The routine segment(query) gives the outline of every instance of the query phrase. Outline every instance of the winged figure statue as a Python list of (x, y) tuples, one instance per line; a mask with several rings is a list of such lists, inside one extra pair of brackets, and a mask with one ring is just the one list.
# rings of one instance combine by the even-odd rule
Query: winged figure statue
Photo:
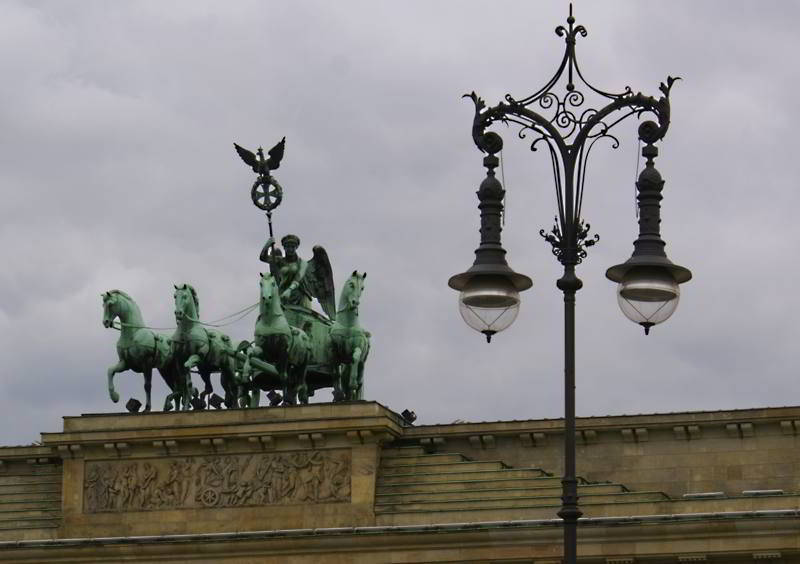
[(325, 313), (332, 321), (336, 316), (335, 293), (332, 270), (327, 253), (322, 246), (313, 246), (313, 258), (307, 261), (299, 257), (296, 252), (300, 244), (299, 236), (288, 234), (281, 239), (281, 245), (285, 252), (285, 256), (280, 250), (275, 248), (275, 242), (272, 236), (268, 239), (261, 253), (260, 259), (269, 264), (271, 273), (278, 281), (282, 304), (286, 306), (299, 306), (311, 310), (311, 298), (316, 298)]

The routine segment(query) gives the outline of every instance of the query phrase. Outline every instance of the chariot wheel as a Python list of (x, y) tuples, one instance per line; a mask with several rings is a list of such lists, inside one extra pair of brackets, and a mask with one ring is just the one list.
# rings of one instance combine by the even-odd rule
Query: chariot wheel
[(206, 488), (201, 494), (200, 499), (204, 506), (208, 507), (212, 507), (217, 505), (219, 501), (219, 496), (218, 492), (210, 488)]
[(282, 188), (276, 180), (270, 176), (259, 176), (251, 190), (251, 198), (255, 206), (262, 210), (269, 212), (279, 206), (282, 200)]

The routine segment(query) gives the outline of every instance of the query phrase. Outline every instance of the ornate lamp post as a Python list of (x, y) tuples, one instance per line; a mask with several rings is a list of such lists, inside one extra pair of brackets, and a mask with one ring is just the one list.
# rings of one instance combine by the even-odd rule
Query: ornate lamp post
[[(540, 90), (521, 100), (506, 94), (504, 102), (490, 108), (474, 92), (469, 95), (476, 108), (472, 133), (475, 144), (486, 155), (483, 160), (487, 175), (477, 192), (481, 214), (481, 241), (473, 267), (450, 278), (449, 286), (460, 292), (460, 311), (465, 321), (489, 339), (514, 321), (519, 307), (519, 292), (532, 287), (531, 279), (512, 270), (507, 264), (501, 242), (501, 223), (504, 189), (494, 173), (504, 141), (498, 134), (487, 130), (495, 122), (519, 125), (519, 138), (532, 137), (531, 149), (536, 151), (540, 143), (547, 148), (552, 162), (558, 208), (555, 225), (550, 232), (540, 231), (565, 270), (556, 285), (563, 292), (565, 309), (565, 458), (561, 509), (557, 514), (563, 519), (565, 563), (575, 564), (577, 555), (577, 524), (580, 516), (575, 469), (575, 350), (574, 327), (575, 295), (583, 283), (575, 274), (575, 268), (587, 255), (586, 249), (600, 240), (597, 235), (591, 237), (581, 215), (587, 158), (598, 139), (609, 139), (615, 149), (620, 145), (610, 130), (629, 116), (652, 115), (656, 121), (644, 121), (639, 125), (638, 133), (646, 163), (636, 183), (639, 212), (639, 236), (630, 259), (607, 270), (606, 277), (618, 284), (618, 300), (623, 313), (649, 333), (650, 328), (670, 317), (679, 301), (679, 285), (691, 279), (691, 271), (671, 262), (666, 256), (659, 230), (661, 193), (664, 183), (653, 162), (659, 151), (654, 144), (665, 136), (670, 122), (669, 92), (676, 79), (670, 77), (660, 85), (661, 99), (635, 93), (627, 86), (622, 93), (614, 94), (600, 90), (587, 82), (579, 68), (575, 53), (576, 38), (588, 34), (583, 26), (576, 26), (571, 7), (566, 27), (558, 26), (555, 33), (566, 40), (565, 54), (555, 74)], [(600, 109), (584, 108), (585, 95), (576, 88), (576, 79), (586, 88), (608, 102)], [(560, 96), (552, 90), (566, 74), (566, 93)]]

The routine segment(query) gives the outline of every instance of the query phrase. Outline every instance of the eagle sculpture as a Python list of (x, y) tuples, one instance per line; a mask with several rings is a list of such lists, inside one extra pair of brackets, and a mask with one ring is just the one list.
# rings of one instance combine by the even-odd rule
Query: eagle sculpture
[(269, 176), (269, 171), (278, 169), (284, 154), (285, 144), (285, 137), (267, 152), (269, 156), (265, 161), (262, 147), (257, 150), (258, 156), (252, 152), (234, 143), (235, 149), (244, 162), (251, 167), (254, 172), (260, 175)]

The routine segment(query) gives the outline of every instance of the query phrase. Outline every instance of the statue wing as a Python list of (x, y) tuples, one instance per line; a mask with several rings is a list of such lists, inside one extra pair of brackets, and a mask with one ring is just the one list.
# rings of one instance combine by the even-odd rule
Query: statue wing
[(259, 173), (260, 169), (258, 160), (255, 154), (248, 150), (235, 143), (234, 144), (235, 149), (243, 161), (250, 166), (251, 166), (254, 172)]
[(331, 265), (326, 250), (321, 246), (313, 246), (313, 258), (308, 261), (308, 269), (306, 274), (306, 278), (311, 293), (320, 303), (324, 312), (327, 314), (330, 319), (335, 319), (336, 315), (335, 292)]
[(269, 170), (274, 170), (278, 168), (282, 159), (284, 155), (285, 147), (285, 135), (280, 142), (276, 144), (273, 148), (268, 151), (269, 159), (268, 157), (267, 165)]

